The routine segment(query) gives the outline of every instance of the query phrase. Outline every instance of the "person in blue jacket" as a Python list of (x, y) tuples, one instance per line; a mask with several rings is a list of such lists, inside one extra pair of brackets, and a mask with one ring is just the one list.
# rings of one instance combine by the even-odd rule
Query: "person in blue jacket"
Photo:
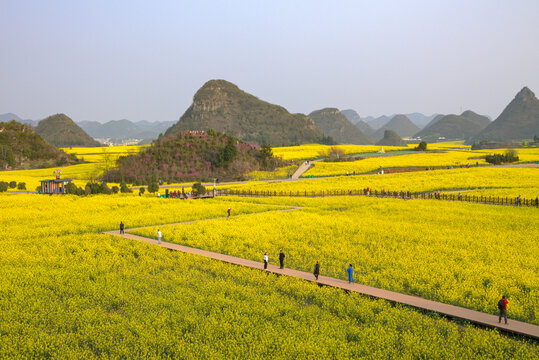
[(348, 275), (348, 279), (349, 283), (352, 283), (354, 281), (353, 276), (353, 268), (352, 264), (349, 264), (349, 266), (347, 270)]

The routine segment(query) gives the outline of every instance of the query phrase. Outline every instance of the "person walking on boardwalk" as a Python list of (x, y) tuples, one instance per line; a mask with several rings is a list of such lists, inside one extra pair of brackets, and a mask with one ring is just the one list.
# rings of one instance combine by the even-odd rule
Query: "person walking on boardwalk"
[(505, 295), (504, 295), (501, 297), (503, 298), (498, 301), (499, 317), (499, 323), (501, 323), (502, 317), (503, 315), (505, 322), (506, 325), (507, 323), (507, 306), (508, 302)]
[(346, 270), (348, 274), (348, 279), (349, 283), (352, 283), (354, 281), (353, 274), (353, 268), (352, 264), (349, 264), (349, 266), (347, 270)]
[(230, 217), (231, 213), (231, 208), (229, 207), (227, 211), (227, 217)]
[(122, 221), (120, 224), (120, 234), (124, 234), (124, 225)]
[(279, 257), (280, 269), (283, 269), (284, 267), (284, 261), (285, 255), (282, 250), (280, 250)]
[(268, 257), (267, 253), (266, 251), (263, 257), (264, 266), (264, 270), (266, 270), (268, 265), (269, 258)]
[(161, 243), (162, 234), (160, 230), (158, 228), (157, 234), (158, 244), (162, 244)]
[(317, 260), (315, 265), (313, 274), (314, 274), (316, 280), (318, 280), (319, 275), (320, 271), (320, 265), (318, 261)]

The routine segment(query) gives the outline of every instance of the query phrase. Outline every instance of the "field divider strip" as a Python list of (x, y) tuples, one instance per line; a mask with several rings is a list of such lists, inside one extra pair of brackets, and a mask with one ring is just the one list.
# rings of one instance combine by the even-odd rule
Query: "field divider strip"
[[(539, 326), (528, 323), (510, 319), (508, 325), (498, 323), (498, 316), (477, 311), (457, 306), (425, 299), (417, 296), (409, 295), (378, 288), (325, 276), (320, 276), (316, 281), (313, 274), (306, 272), (288, 268), (281, 269), (275, 265), (268, 264), (268, 270), (263, 270), (263, 263), (234, 256), (162, 241), (159, 245), (157, 240), (129, 233), (129, 232), (140, 228), (126, 229), (124, 234), (120, 234), (119, 230), (105, 232), (103, 233), (143, 242), (168, 249), (201, 256), (228, 263), (268, 272), (278, 275), (283, 275), (297, 278), (307, 281), (369, 296), (413, 307), (419, 309), (438, 313), (448, 317), (462, 319), (483, 326), (497, 329), (501, 331), (521, 335), (535, 339), (539, 339)], [(217, 220), (226, 218), (220, 217), (209, 219), (190, 221), (176, 224), (156, 225), (147, 227), (174, 225), (189, 224), (199, 221), (206, 221)], [(292, 207), (287, 209), (273, 210), (282, 212), (299, 210), (303, 207)], [(260, 213), (244, 214), (251, 215)]]

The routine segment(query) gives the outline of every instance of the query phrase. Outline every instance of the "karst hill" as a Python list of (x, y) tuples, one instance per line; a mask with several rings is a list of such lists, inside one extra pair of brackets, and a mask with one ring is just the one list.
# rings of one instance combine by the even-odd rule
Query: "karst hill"
[(482, 130), (491, 122), (487, 117), (475, 113), (475, 112), (468, 110), (459, 115), (451, 114), (439, 117), (433, 119), (429, 125), (415, 135), (426, 141), (435, 141), (439, 138), (444, 138), (448, 140), (453, 140), (457, 139), (461, 140), (466, 139), (478, 134)]
[(86, 147), (101, 146), (99, 142), (95, 141), (70, 118), (64, 114), (55, 114), (40, 121), (36, 128), (36, 132), (44, 138), (45, 140), (58, 147), (70, 147), (74, 146), (79, 147)]
[(248, 142), (262, 143), (267, 142), (275, 146), (308, 143), (320, 143), (326, 141), (323, 134), (315, 125), (312, 119), (303, 114), (291, 114), (283, 107), (266, 102), (240, 89), (236, 85), (224, 80), (210, 80), (199, 89), (194, 96), (192, 104), (181, 117), (178, 122), (167, 130), (165, 134), (174, 134), (180, 131), (193, 130), (204, 130), (213, 129), (227, 133)]
[(420, 129), (405, 115), (401, 114), (397, 114), (388, 122), (376, 131), (373, 135), (375, 139), (379, 140), (383, 138), (385, 134), (385, 130), (392, 130), (397, 133), (401, 137), (409, 137), (417, 133)]
[(197, 181), (212, 181), (217, 178), (221, 180), (244, 180), (244, 175), (252, 171), (263, 170), (272, 170), (278, 166), (282, 166), (283, 162), (272, 155), (271, 148), (265, 147), (259, 147), (244, 142), (227, 134), (212, 130), (208, 131), (192, 131), (178, 132), (174, 135), (166, 135), (153, 142), (151, 146), (143, 149), (140, 153), (118, 159), (118, 167), (108, 172), (105, 177), (106, 181), (135, 183), (140, 185), (155, 182), (159, 179), (165, 182), (174, 183)]
[(387, 146), (407, 146), (407, 143), (394, 131), (389, 129), (384, 131), (384, 137), (376, 143), (376, 145)]
[(314, 122), (317, 128), (318, 128), (327, 136), (329, 136), (339, 143), (344, 144), (373, 144), (374, 140), (365, 134), (354, 125), (336, 108), (326, 108), (311, 112), (309, 116)]
[(525, 86), (507, 106), (497, 118), (471, 139), (471, 142), (483, 140), (502, 141), (508, 142), (532, 139), (535, 135), (539, 136), (539, 101), (533, 92)]
[(7, 170), (36, 168), (56, 166), (72, 164), (78, 162), (76, 158), (68, 155), (43, 139), (40, 135), (36, 133), (32, 127), (13, 120), (9, 122), (0, 122), (0, 170)]

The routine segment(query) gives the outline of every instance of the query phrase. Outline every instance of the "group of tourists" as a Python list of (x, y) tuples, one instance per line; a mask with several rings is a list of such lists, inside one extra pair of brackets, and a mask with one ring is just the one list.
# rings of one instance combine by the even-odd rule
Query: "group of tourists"
[[(506, 325), (508, 323), (507, 318), (507, 308), (508, 300), (504, 294), (497, 304), (499, 312), (499, 323), (501, 323), (503, 317)], [(354, 272), (352, 263), (350, 264), (346, 270), (349, 284), (354, 282), (353, 272)], [(319, 261), (316, 261), (313, 272), (314, 277), (317, 282), (320, 274), (320, 265)], [(279, 262), (279, 269), (284, 269), (284, 265), (285, 255), (281, 249), (278, 256)], [(263, 266), (264, 270), (268, 270), (269, 258), (268, 254), (266, 251), (263, 256)], [(162, 237), (162, 233), (159, 228), (157, 231), (157, 242), (160, 246)], [(125, 226), (123, 222), (120, 222), (120, 234), (124, 234), (124, 230)], [(231, 214), (231, 210), (230, 206), (227, 210), (227, 218), (229, 218)], [(367, 191), (371, 190), (367, 188)]]
[[(352, 283), (354, 281), (353, 274), (353, 265), (349, 263), (349, 267), (346, 270), (346, 271), (348, 278), (349, 283)], [(315, 280), (318, 280), (320, 273), (320, 265), (319, 261), (316, 261), (314, 268), (313, 274), (315, 278)], [(285, 255), (281, 249), (279, 252), (278, 260), (279, 258), (279, 269), (284, 269), (284, 263)], [(269, 257), (267, 252), (265, 252), (263, 256), (263, 266), (264, 270), (267, 270), (269, 262)]]

